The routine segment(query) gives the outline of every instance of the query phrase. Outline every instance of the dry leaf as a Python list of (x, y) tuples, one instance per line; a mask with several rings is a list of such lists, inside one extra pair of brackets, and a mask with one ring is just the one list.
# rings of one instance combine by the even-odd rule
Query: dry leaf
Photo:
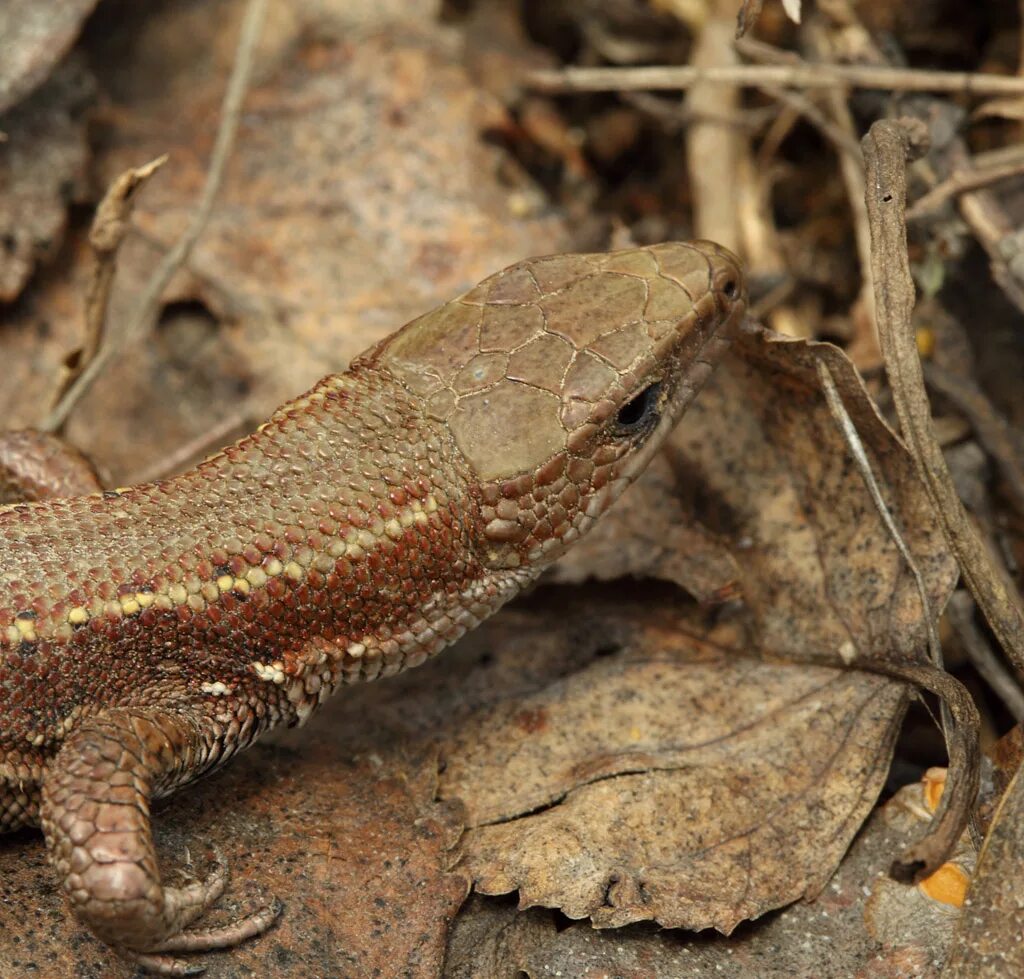
[[(825, 358), (857, 427), (897, 522), (927, 584), (933, 613), (942, 610), (958, 574), (907, 452), (873, 407), (851, 364), (837, 347), (757, 333), (745, 336), (711, 378), (677, 430), (665, 454), (675, 479), (667, 478), (665, 465), (652, 468), (631, 492), (661, 497), (657, 508), (634, 514), (628, 497), (568, 557), (572, 580), (579, 580), (591, 565), (602, 578), (615, 573), (651, 574), (693, 589), (697, 597), (735, 590), (745, 603), (736, 613), (746, 628), (746, 642), (771, 656), (836, 663), (860, 660), (922, 660), (926, 648), (921, 609), (913, 579), (881, 522), (821, 394), (814, 364), (817, 357)], [(698, 548), (693, 564), (686, 553), (662, 554), (654, 546), (633, 550), (622, 544), (646, 518), (644, 540), (673, 542), (700, 534), (714, 546)], [(622, 559), (614, 565), (605, 556), (618, 553)]]
[[(885, 874), (892, 853), (906, 846), (920, 830), (920, 819), (907, 804), (906, 797), (920, 793), (919, 785), (905, 787), (872, 815), (828, 885), (814, 900), (796, 904), (725, 937), (655, 929), (648, 925), (632, 925), (610, 934), (595, 931), (586, 921), (567, 927), (546, 909), (516, 910), (514, 903), (475, 896), (465, 904), (454, 923), (445, 962), (444, 979), (519, 976), (532, 979), (558, 975), (594, 979), (704, 979), (709, 976), (729, 979), (935, 979), (951, 938), (951, 927), (936, 930), (928, 947), (884, 948), (864, 927), (864, 906), (871, 889), (886, 881)], [(891, 885), (911, 895), (917, 889)]]
[[(589, 916), (598, 927), (652, 919), (666, 926), (730, 931), (741, 921), (819, 890), (832, 872), (881, 788), (905, 701), (903, 686), (881, 678), (820, 668), (777, 666), (739, 659), (698, 636), (690, 639), (686, 618), (653, 599), (620, 610), (589, 613), (602, 657), (563, 679), (556, 672), (535, 681), (534, 693), (494, 704), (458, 724), (444, 739), (440, 799), (460, 799), (468, 810), (464, 862), (481, 892), (495, 894), (519, 888), (521, 905), (557, 906), (571, 917)], [(541, 620), (499, 656), (510, 656), (555, 624)], [(561, 642), (573, 642), (572, 630), (561, 630)], [(578, 603), (564, 615), (588, 613)]]
[(590, 578), (607, 581), (627, 576), (661, 578), (677, 584), (702, 603), (713, 604), (732, 597), (741, 574), (735, 557), (726, 544), (693, 518), (692, 510), (684, 502), (687, 493), (666, 453), (654, 458), (627, 498), (605, 517), (607, 523), (567, 554), (550, 572), (548, 580), (574, 585)]

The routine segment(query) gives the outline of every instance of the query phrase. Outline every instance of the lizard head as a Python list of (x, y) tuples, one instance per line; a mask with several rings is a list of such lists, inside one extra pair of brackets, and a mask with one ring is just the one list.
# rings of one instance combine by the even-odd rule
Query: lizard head
[(426, 414), (444, 424), (468, 466), (479, 509), (478, 545), (481, 559), (491, 568), (543, 568), (583, 534), (643, 469), (704, 382), (747, 309), (741, 263), (731, 252), (710, 242), (688, 242), (629, 249), (611, 253), (564, 255), (523, 261), (488, 278), (461, 297), (417, 319), (369, 353), (367, 359), (388, 370), (422, 401)]

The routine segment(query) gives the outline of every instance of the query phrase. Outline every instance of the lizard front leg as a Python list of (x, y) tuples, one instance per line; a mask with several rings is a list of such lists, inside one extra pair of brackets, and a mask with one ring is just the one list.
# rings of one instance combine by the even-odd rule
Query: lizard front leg
[(150, 823), (150, 800), (181, 781), (183, 775), (204, 769), (220, 752), (221, 734), (215, 721), (197, 712), (148, 708), (107, 710), (87, 720), (69, 736), (42, 778), (41, 822), (51, 860), (76, 915), (107, 943), (136, 953), (147, 967), (172, 974), (182, 974), (182, 965), (162, 953), (195, 952), (231, 946), (266, 930), (281, 911), (277, 902), (224, 927), (202, 931), (186, 930), (223, 892), (228, 872), (221, 863), (207, 879), (180, 888), (162, 884)]
[(57, 436), (33, 430), (0, 432), (0, 504), (27, 501), (33, 501), (83, 495), (101, 491), (99, 481), (90, 463), (80, 453)]

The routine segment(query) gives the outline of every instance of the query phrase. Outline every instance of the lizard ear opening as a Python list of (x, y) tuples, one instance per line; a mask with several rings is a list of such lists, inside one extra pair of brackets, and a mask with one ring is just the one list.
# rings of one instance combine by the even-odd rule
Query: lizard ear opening
[(614, 422), (613, 433), (618, 436), (632, 436), (652, 427), (658, 419), (661, 382), (654, 382), (645, 388), (619, 409)]

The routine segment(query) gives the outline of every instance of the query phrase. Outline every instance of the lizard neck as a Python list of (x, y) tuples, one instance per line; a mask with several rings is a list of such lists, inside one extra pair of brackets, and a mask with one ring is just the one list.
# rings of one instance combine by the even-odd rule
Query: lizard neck
[(44, 747), (59, 742), (79, 712), (129, 703), (141, 688), (158, 691), (162, 701), (194, 701), (198, 695), (230, 719), (239, 702), (261, 705), (251, 736), (282, 721), (303, 721), (335, 686), (394, 674), (432, 656), (513, 597), (537, 572), (532, 569), (492, 570), (480, 562), (480, 508), (470, 472), (444, 425), (428, 418), (415, 400), (388, 372), (369, 367), (326, 378), (306, 395), (282, 407), (256, 432), (176, 479), (109, 493), (14, 507), (0, 514), (0, 692), (22, 689), (26, 663), (47, 676), (47, 712), (8, 710), (2, 736)]

